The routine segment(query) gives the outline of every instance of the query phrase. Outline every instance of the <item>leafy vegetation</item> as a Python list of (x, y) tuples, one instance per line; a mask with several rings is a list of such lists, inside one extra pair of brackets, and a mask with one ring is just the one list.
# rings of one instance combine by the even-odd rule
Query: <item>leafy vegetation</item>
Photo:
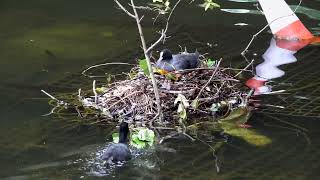
[[(147, 147), (153, 145), (155, 140), (155, 135), (154, 131), (144, 127), (138, 127), (140, 128), (135, 128), (131, 130), (130, 137), (130, 145), (131, 145), (139, 149)], [(119, 141), (119, 133), (114, 133), (113, 132), (112, 137), (114, 143), (118, 143)]]
[(149, 71), (146, 59), (140, 59), (139, 62), (139, 67), (142, 71), (143, 69), (144, 74), (149, 77), (150, 75), (150, 71)]

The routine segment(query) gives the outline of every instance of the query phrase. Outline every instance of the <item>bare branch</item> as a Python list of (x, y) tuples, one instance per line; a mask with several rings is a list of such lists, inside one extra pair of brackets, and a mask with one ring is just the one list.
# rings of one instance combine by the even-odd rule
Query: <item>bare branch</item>
[[(144, 37), (144, 36), (138, 13), (133, 0), (130, 0), (132, 6), (133, 12), (134, 10), (134, 15), (137, 25), (141, 41), (144, 53), (149, 71), (154, 93), (155, 95), (156, 100), (157, 108), (158, 113), (160, 122), (162, 122), (163, 117), (161, 103), (159, 92), (156, 80), (154, 76), (153, 70), (151, 65), (150, 58), (149, 59), (146, 43)], [(154, 121), (150, 122), (152, 124), (153, 122)]]
[(120, 3), (116, 0), (114, 0), (121, 9), (128, 15), (133, 18), (135, 18), (135, 16), (131, 13)]
[(178, 0), (177, 2), (172, 9), (169, 15), (167, 20), (165, 30), (164, 28), (161, 32), (161, 35), (158, 40), (147, 49), (147, 54), (149, 54), (152, 49), (157, 45), (164, 39), (165, 39), (167, 30), (168, 30), (169, 24), (169, 22), (174, 11), (178, 5), (181, 1), (182, 0)]
[(139, 19), (139, 23), (143, 20), (144, 16), (144, 15)]
[[(145, 6), (135, 6), (135, 9), (150, 10), (152, 11), (153, 9), (151, 7)], [(128, 3), (128, 5), (132, 7), (132, 4)]]
[(254, 58), (244, 69), (240, 70), (241, 71), (237, 73), (233, 78), (237, 77), (239, 75), (244, 71), (246, 70), (253, 64), (254, 60)]
[(159, 39), (147, 49), (147, 53), (148, 53), (157, 45), (164, 39), (166, 35), (164, 30), (161, 30), (161, 35)]

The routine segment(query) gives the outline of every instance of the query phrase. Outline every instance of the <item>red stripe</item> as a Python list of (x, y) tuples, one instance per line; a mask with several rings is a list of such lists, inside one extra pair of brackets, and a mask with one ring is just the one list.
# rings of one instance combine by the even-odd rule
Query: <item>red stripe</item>
[(246, 86), (250, 87), (248, 88), (256, 89), (262, 86), (264, 86), (264, 85), (266, 81), (254, 79), (255, 78), (252, 78), (246, 81)]
[[(314, 38), (315, 38), (311, 33), (303, 24), (300, 20), (298, 20), (294, 22), (283, 28), (276, 33), (277, 40), (276, 42), (277, 46), (287, 50), (296, 51), (313, 42), (314, 42)], [(318, 41), (320, 41), (319, 38)]]
[(280, 39), (276, 39), (276, 45), (281, 48), (284, 49), (286, 49), (292, 51), (297, 51), (307, 45), (310, 44), (310, 41), (304, 40), (290, 40)]
[(300, 20), (298, 20), (294, 22), (285, 27), (278, 31), (275, 35), (281, 39), (296, 39), (300, 40), (305, 39), (309, 39), (313, 38), (313, 36), (310, 31), (306, 28)]

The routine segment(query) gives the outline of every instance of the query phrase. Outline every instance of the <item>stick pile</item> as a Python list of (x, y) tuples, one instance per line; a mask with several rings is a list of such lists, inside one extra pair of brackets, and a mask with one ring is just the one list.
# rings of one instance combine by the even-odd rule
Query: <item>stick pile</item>
[[(247, 91), (243, 90), (243, 83), (236, 79), (232, 69), (219, 67), (219, 62), (216, 66), (210, 67), (203, 65), (199, 68), (175, 72), (163, 75), (159, 74), (155, 75), (158, 85), (165, 123), (173, 125), (179, 122), (178, 105), (174, 103), (178, 96), (185, 98), (187, 102), (186, 111), (188, 117), (202, 117), (209, 116), (215, 118), (225, 116), (234, 109), (240, 106), (246, 106)], [(157, 106), (155, 100), (152, 84), (147, 76), (136, 67), (136, 75), (132, 78), (112, 83), (107, 87), (99, 88), (99, 92), (96, 92), (94, 86), (94, 96), (83, 98), (79, 98), (84, 107), (97, 110), (105, 117), (110, 120), (120, 121), (118, 119), (123, 119), (133, 124), (146, 125), (153, 121), (157, 115)]]

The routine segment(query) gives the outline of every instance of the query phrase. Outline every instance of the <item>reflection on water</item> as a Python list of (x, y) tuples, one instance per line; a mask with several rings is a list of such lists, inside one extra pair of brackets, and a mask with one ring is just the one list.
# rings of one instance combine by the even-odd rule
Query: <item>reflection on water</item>
[(294, 40), (278, 39), (272, 38), (269, 46), (262, 56), (264, 61), (255, 67), (255, 76), (251, 79), (247, 81), (247, 85), (251, 88), (255, 89), (255, 94), (257, 95), (262, 94), (266, 94), (272, 91), (271, 86), (267, 86), (268, 81), (273, 80), (271, 79), (279, 78), (285, 75), (285, 72), (279, 68), (279, 66), (296, 62), (297, 60), (294, 54), (309, 43), (301, 40)]

